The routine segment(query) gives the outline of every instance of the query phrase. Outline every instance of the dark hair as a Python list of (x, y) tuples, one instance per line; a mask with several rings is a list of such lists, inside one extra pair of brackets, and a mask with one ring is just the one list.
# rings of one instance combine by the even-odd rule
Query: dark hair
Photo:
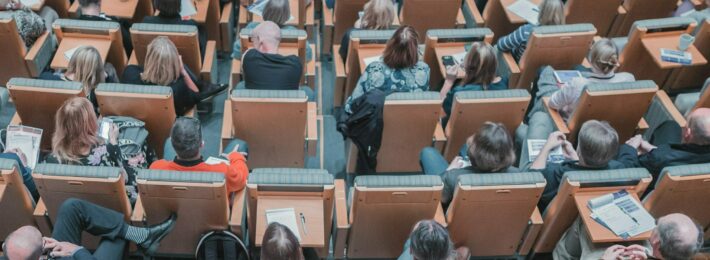
[(154, 7), (159, 11), (161, 16), (178, 16), (180, 15), (181, 7), (181, 0), (154, 0)]
[(413, 67), (419, 61), (418, 50), (418, 41), (419, 35), (413, 27), (409, 26), (402, 26), (394, 32), (393, 36), (387, 41), (383, 56), (383, 61), (389, 68), (396, 69), (401, 69)]
[(578, 154), (581, 160), (586, 166), (597, 167), (602, 167), (607, 165), (609, 161), (615, 157), (618, 152), (619, 144), (619, 139), (616, 130), (605, 121), (589, 120), (583, 124), (579, 132), (578, 139)]
[(201, 126), (199, 119), (188, 117), (180, 117), (176, 119), (171, 131), (171, 143), (177, 155), (181, 159), (192, 159), (199, 155), (202, 142)]
[(488, 85), (490, 85), (496, 77), (497, 61), (495, 52), (492, 46), (485, 42), (474, 42), (470, 50), (465, 58), (464, 65), (465, 76), (461, 85), (474, 84), (481, 85), (484, 89), (488, 89)]
[(469, 144), (468, 154), (472, 167), (479, 172), (500, 172), (505, 170), (511, 166), (515, 161), (514, 143), (505, 126), (499, 123), (485, 122), (481, 127), (472, 137), (472, 143)]
[(679, 238), (678, 229), (680, 228), (677, 222), (659, 222), (657, 228), (660, 241), (659, 251), (665, 260), (687, 260), (692, 258), (702, 247), (704, 240), (702, 229), (703, 228), (696, 225), (698, 229), (698, 236), (694, 244), (684, 243), (684, 240)]
[(82, 7), (87, 7), (91, 5), (99, 5), (101, 4), (101, 0), (79, 0), (79, 5)]
[(417, 223), (415, 228), (410, 235), (410, 248), (413, 259), (420, 260), (443, 260), (450, 259), (454, 254), (453, 244), (446, 229), (440, 224), (432, 220), (422, 220)]
[(304, 259), (302, 251), (298, 240), (288, 227), (285, 226), (274, 221), (273, 223), (269, 224), (264, 234), (261, 250), (261, 260), (302, 260)]

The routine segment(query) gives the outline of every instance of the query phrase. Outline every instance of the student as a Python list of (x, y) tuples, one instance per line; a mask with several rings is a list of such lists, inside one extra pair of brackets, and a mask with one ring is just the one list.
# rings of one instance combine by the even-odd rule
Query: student
[(405, 244), (403, 252), (398, 258), (398, 260), (461, 260), (468, 259), (470, 255), (468, 248), (464, 247), (455, 249), (448, 232), (442, 225), (433, 220), (423, 220), (416, 223)]
[(130, 24), (120, 20), (116, 17), (112, 16), (108, 16), (101, 12), (101, 6), (103, 0), (79, 0), (80, 10), (80, 14), (77, 20), (96, 21), (111, 21), (119, 23), (121, 27), (121, 31), (123, 44), (126, 54), (130, 56), (133, 49), (130, 31), (129, 32)]
[(371, 0), (364, 5), (362, 17), (355, 22), (354, 27), (346, 31), (342, 38), (339, 53), (339, 54), (345, 64), (347, 58), (351, 33), (355, 30), (385, 30), (393, 28), (393, 26), (396, 16), (396, 11), (392, 0)]
[[(510, 34), (499, 39), (496, 46), (499, 51), (507, 52), (511, 52), (517, 63), (522, 56), (526, 48), (528, 40), (536, 25), (528, 24), (527, 24), (521, 26)], [(540, 9), (538, 19), (539, 21), (537, 26), (558, 25), (565, 24), (564, 5), (560, 0), (544, 0), (538, 9)]]
[(297, 238), (289, 228), (277, 222), (273, 222), (268, 225), (263, 237), (261, 251), (261, 260), (304, 260), (303, 251)]
[[(181, 0), (153, 0), (154, 8), (160, 13), (156, 16), (147, 16), (143, 18), (143, 23), (158, 24), (192, 25), (198, 27), (198, 38), (201, 52), (204, 56), (207, 39), (207, 35), (205, 29), (192, 19), (185, 19), (180, 15), (181, 9)], [(187, 1), (191, 3), (193, 1)]]
[(350, 106), (353, 101), (364, 94), (374, 89), (379, 89), (386, 93), (399, 92), (420, 92), (429, 90), (429, 83), (430, 69), (427, 64), (419, 60), (418, 45), (418, 34), (412, 26), (403, 26), (398, 29), (387, 43), (383, 54), (381, 60), (375, 61), (369, 64), (365, 69), (351, 95), (347, 100), (345, 106), (345, 111), (351, 114)]
[(48, 31), (51, 32), (51, 25), (54, 20), (58, 19), (57, 13), (52, 9), (48, 7), (43, 8), (41, 14), (46, 16), (41, 16), (33, 12), (29, 7), (25, 6), (19, 1), (16, 2), (11, 0), (0, 0), (0, 11), (9, 11), (15, 23), (21, 39), (23, 40), (25, 47), (29, 50), (39, 37), (44, 33)]

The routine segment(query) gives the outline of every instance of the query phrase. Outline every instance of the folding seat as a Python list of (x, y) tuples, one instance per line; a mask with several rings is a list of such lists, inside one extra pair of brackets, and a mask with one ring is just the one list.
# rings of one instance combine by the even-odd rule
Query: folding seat
[[(316, 3), (314, 0), (310, 5), (306, 5), (306, 1), (289, 0), (290, 13), (293, 18), (286, 22), (285, 25), (293, 26), (307, 31), (309, 39), (313, 39), (316, 32), (314, 32), (315, 20), (314, 7)], [(238, 22), (240, 30), (245, 28), (246, 25), (250, 22), (258, 22), (263, 21), (262, 16), (254, 15), (245, 8), (239, 8), (239, 20)], [(248, 5), (258, 1), (254, 0), (246, 0)]]
[(460, 176), (453, 199), (446, 213), (449, 233), (456, 247), (464, 246), (468, 247), (474, 257), (501, 257), (527, 254), (542, 225), (542, 221), (540, 213), (536, 206), (546, 184), (545, 178), (538, 172), (521, 172), (516, 173), (466, 174)]
[[(420, 172), (419, 153), (423, 148), (431, 146), (434, 141), (440, 148), (445, 140), (442, 129), (437, 127), (441, 111), (441, 100), (438, 92), (428, 92), (394, 93), (387, 96), (384, 105), (383, 118), (384, 124), (380, 149), (377, 153), (377, 164), (376, 171), (380, 173), (401, 172)], [(348, 156), (347, 173), (354, 173), (358, 152), (357, 146), (351, 143)]]
[(136, 226), (146, 226), (158, 224), (165, 220), (173, 213), (177, 213), (177, 221), (173, 230), (162, 241), (157, 253), (164, 256), (194, 256), (198, 242), (205, 233), (216, 230), (227, 230), (229, 218), (229, 199), (223, 174), (210, 172), (189, 172), (154, 170), (141, 170), (137, 178), (139, 197), (130, 220)]
[[(328, 258), (330, 238), (332, 231), (334, 215), (335, 201), (334, 195), (338, 189), (344, 189), (344, 180), (334, 180), (333, 176), (325, 170), (317, 169), (273, 168), (262, 168), (253, 170), (249, 177), (245, 196), (235, 198), (230, 224), (231, 229), (236, 233), (240, 233), (244, 226), (248, 229), (251, 247), (260, 247), (267, 224), (265, 211), (283, 208), (292, 208), (297, 215), (303, 214), (303, 219), (297, 218), (299, 228), (298, 235), (301, 239), (301, 246), (314, 248), (321, 258)], [(236, 210), (239, 206), (244, 208), (246, 204), (246, 212)], [(241, 221), (247, 216), (245, 223)], [(340, 190), (342, 194), (345, 190)]]
[(703, 107), (710, 108), (710, 77), (706, 80), (702, 89), (698, 92), (685, 93), (677, 95), (675, 101), (675, 105), (678, 109), (680, 113), (684, 115), (689, 112), (697, 108)]
[[(169, 137), (171, 129), (176, 118), (172, 91), (171, 87), (161, 86), (131, 85), (127, 84), (105, 83), (101, 83), (97, 88), (95, 92), (98, 101), (101, 114), (105, 116), (129, 116), (145, 122), (145, 126), (149, 133), (148, 141), (152, 148), (156, 150), (158, 156), (162, 155), (164, 141)], [(194, 115), (194, 112), (188, 112), (188, 115)]]
[(25, 125), (43, 129), (42, 142), (42, 149), (47, 150), (51, 150), (51, 138), (54, 131), (55, 123), (54, 119), (56, 112), (66, 100), (79, 96), (86, 96), (83, 92), (82, 84), (78, 82), (60, 81), (45, 80), (22, 78), (12, 78), (8, 83), (8, 89), (15, 105), (16, 113), (13, 117), (11, 124), (16, 125)]
[(557, 195), (543, 212), (543, 225), (537, 238), (533, 248), (533, 254), (540, 253), (548, 253), (553, 251), (556, 245), (564, 233), (579, 215), (575, 200), (577, 194), (589, 192), (606, 192), (610, 193), (625, 189), (631, 194), (641, 196), (653, 179), (646, 169), (640, 168), (631, 168), (629, 169), (606, 170), (592, 171), (576, 171), (564, 173)]
[(140, 65), (144, 64), (149, 44), (158, 36), (166, 36), (174, 43), (186, 66), (192, 71), (199, 74), (202, 79), (207, 81), (216, 82), (218, 70), (217, 65), (216, 42), (212, 40), (207, 41), (204, 54), (201, 53), (198, 34), (198, 30), (197, 26), (187, 25), (151, 24), (141, 23), (135, 23), (131, 28), (131, 38), (134, 48), (131, 58), (130, 64)]
[(348, 259), (370, 258), (395, 258), (401, 254), (405, 242), (414, 226), (418, 221), (426, 219), (434, 219), (442, 225), (446, 225), (441, 204), (441, 195), (443, 184), (439, 176), (414, 175), (410, 176), (359, 176), (355, 178), (354, 186), (350, 190), (346, 205), (344, 192), (336, 194), (337, 232), (334, 236), (334, 253), (336, 258), (341, 258), (344, 251)]
[[(345, 67), (341, 67), (342, 63), (336, 58), (334, 62), (336, 76), (334, 90), (334, 106), (341, 106), (350, 95), (355, 87), (360, 77), (366, 66), (363, 59), (376, 56), (381, 56), (385, 48), (385, 44), (394, 34), (395, 30), (359, 30), (351, 32), (348, 50), (348, 55)], [(339, 49), (341, 45), (334, 45), (334, 49)]]
[(69, 61), (66, 57), (66, 52), (77, 47), (89, 45), (95, 47), (99, 52), (104, 61), (110, 63), (115, 67), (118, 74), (120, 75), (127, 64), (127, 59), (122, 39), (120, 24), (116, 22), (108, 21), (90, 21), (67, 19), (57, 19), (52, 26), (59, 45), (51, 63), (51, 67), (55, 69), (62, 68), (66, 68)]
[(622, 36), (628, 34), (630, 29), (635, 22), (640, 20), (649, 19), (660, 18), (669, 16), (671, 11), (677, 9), (677, 0), (624, 0), (620, 7), (617, 9), (617, 13), (609, 30), (609, 36), (614, 37)]
[(522, 122), (531, 98), (530, 94), (526, 90), (518, 89), (512, 90), (482, 91), (462, 91), (455, 94), (451, 112), (445, 131), (447, 142), (443, 154), (447, 161), (451, 160), (457, 155), (459, 150), (469, 137), (479, 129), (487, 121), (500, 123), (506, 126), (511, 136), (515, 136), (514, 131)]
[(643, 117), (647, 111), (658, 88), (652, 81), (646, 80), (632, 82), (616, 83), (587, 84), (580, 97), (576, 108), (571, 116), (566, 123), (557, 111), (548, 107), (549, 97), (542, 98), (555, 125), (555, 129), (564, 133), (571, 142), (576, 143), (577, 134), (584, 122), (593, 119), (607, 121), (618, 133), (620, 143), (626, 140), (636, 134), (638, 130), (642, 131), (649, 128)]
[[(697, 88), (710, 74), (710, 62), (700, 66), (682, 67), (672, 72), (669, 76), (665, 86), (669, 91), (683, 90), (691, 88)], [(710, 13), (703, 22), (695, 28), (695, 40), (693, 44), (697, 49), (705, 58), (706, 60), (710, 59)]]
[[(510, 0), (488, 0), (482, 14), (482, 19), (484, 22), (484, 27), (490, 28), (494, 33), (493, 42), (497, 42), (498, 39), (509, 34), (515, 30), (520, 26), (525, 24), (527, 21), (507, 10), (507, 6), (512, 4), (516, 1)], [(538, 5), (543, 2), (541, 0), (531, 0), (532, 3)]]
[[(660, 125), (669, 120), (675, 121), (678, 125), (682, 127), (686, 125), (686, 121), (683, 115), (674, 105), (672, 101), (665, 91), (660, 90), (654, 96), (648, 109), (643, 116), (647, 128), (643, 133), (644, 140), (650, 140), (654, 132)], [(681, 99), (679, 95), (676, 99), (676, 103)], [(692, 108), (694, 101), (687, 106)], [(688, 96), (693, 96), (693, 93), (685, 95)], [(697, 95), (695, 95), (696, 99), (697, 101)]]
[(586, 23), (582, 24), (557, 25), (549, 26), (541, 26), (534, 28), (529, 40), (525, 51), (517, 65), (511, 54), (506, 52), (499, 53), (499, 66), (506, 66), (510, 69), (504, 70), (499, 70), (499, 73), (504, 73), (509, 70), (509, 86), (512, 88), (518, 88), (529, 89), (532, 82), (538, 74), (538, 70), (543, 66), (548, 65), (560, 70), (566, 70), (571, 69), (575, 66), (581, 64), (587, 55), (593, 39), (597, 32), (592, 24)]
[(617, 0), (599, 0), (595, 1), (577, 0), (568, 0), (565, 4), (565, 8), (566, 24), (586, 23), (592, 23), (597, 30), (599, 35), (606, 36), (617, 14), (617, 11), (620, 7), (621, 1)]
[[(235, 38), (234, 34), (236, 26), (236, 17), (234, 14), (235, 9), (234, 5), (238, 2), (231, 1), (224, 4), (220, 17), (219, 23), (220, 29), (220, 41), (217, 46), (219, 50), (226, 52), (232, 52), (233, 42)], [(236, 8), (242, 9), (238, 5)]]
[[(68, 18), (69, 16), (70, 1), (68, 0), (44, 0), (44, 5), (48, 6), (54, 9), (57, 13), (60, 18)], [(37, 12), (40, 10), (36, 9), (33, 9), (33, 11)]]
[(36, 226), (33, 214), (35, 203), (30, 193), (25, 186), (20, 171), (19, 166), (14, 159), (0, 159), (0, 220), (0, 241), (5, 239), (10, 233), (19, 228), (27, 225)]
[(0, 12), (0, 36), (3, 40), (0, 43), (0, 56), (6, 57), (1, 66), (0, 73), (0, 86), (5, 86), (10, 78), (15, 77), (23, 77), (27, 78), (36, 77), (48, 66), (56, 47), (56, 43), (53, 37), (51, 37), (49, 31), (42, 34), (28, 50), (19, 34), (16, 23), (12, 16), (12, 12)]
[[(705, 201), (710, 198), (710, 164), (695, 164), (693, 165), (671, 166), (663, 169), (658, 179), (655, 183), (655, 189), (645, 197), (643, 202), (644, 206), (649, 212), (653, 216), (657, 218), (673, 213), (682, 213), (690, 217), (706, 231), (710, 225), (710, 209), (699, 205), (700, 201)], [(710, 233), (706, 232), (705, 238), (709, 237)]]
[(303, 167), (306, 155), (315, 156), (316, 148), (318, 141), (317, 117), (316, 102), (307, 102), (306, 93), (302, 90), (263, 90), (235, 89), (225, 102), (221, 135), (223, 148), (233, 138), (239, 138), (249, 144), (249, 166), (253, 168), (266, 167)]
[(323, 54), (329, 54), (333, 53), (334, 60), (337, 61), (337, 57), (338, 48), (333, 48), (333, 45), (339, 44), (345, 33), (348, 29), (353, 28), (354, 24), (359, 18), (358, 13), (364, 9), (364, 5), (370, 0), (343, 0), (341, 1), (335, 1), (334, 9), (329, 9), (326, 5), (326, 1), (322, 1), (323, 19), (324, 27), (322, 35)]
[(493, 33), (489, 28), (468, 28), (466, 29), (432, 29), (427, 31), (423, 59), (430, 67), (430, 87), (433, 89), (439, 89), (446, 74), (445, 68), (441, 62), (443, 56), (448, 55), (452, 55), (469, 51), (472, 42), (480, 42), (484, 41), (490, 44), (492, 43)]
[(431, 29), (444, 29), (463, 28), (467, 25), (462, 12), (462, 0), (411, 0), (407, 1), (403, 1), (400, 13), (400, 21), (402, 25), (409, 25), (415, 28), (419, 34), (419, 42), (425, 42), (427, 31)]

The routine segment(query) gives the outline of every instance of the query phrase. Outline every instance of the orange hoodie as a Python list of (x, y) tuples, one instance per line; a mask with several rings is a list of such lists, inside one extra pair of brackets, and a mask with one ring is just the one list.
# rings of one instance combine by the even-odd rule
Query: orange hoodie
[(229, 165), (221, 163), (214, 165), (207, 164), (201, 159), (198, 161), (182, 163), (185, 164), (192, 164), (190, 165), (182, 165), (172, 161), (162, 160), (156, 161), (150, 165), (150, 169), (162, 170), (181, 171), (212, 172), (216, 172), (223, 173), (225, 176), (226, 184), (228, 192), (230, 193), (242, 190), (245, 186), (249, 172), (249, 170), (246, 164), (246, 160), (243, 155), (237, 152), (233, 152), (228, 155), (230, 163)]

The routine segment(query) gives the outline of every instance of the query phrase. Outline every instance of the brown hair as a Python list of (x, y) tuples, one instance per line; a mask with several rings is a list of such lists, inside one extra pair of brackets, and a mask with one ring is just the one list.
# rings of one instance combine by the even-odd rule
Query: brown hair
[(264, 21), (271, 21), (275, 23), (280, 27), (284, 25), (291, 17), (290, 10), (290, 5), (288, 0), (269, 0), (269, 1), (264, 8), (262, 15)]
[(591, 65), (603, 73), (607, 74), (613, 71), (620, 66), (619, 61), (618, 54), (618, 50), (615, 44), (608, 38), (604, 38), (596, 42), (595, 42), (590, 51), (589, 56), (589, 60), (591, 63)]
[(361, 29), (378, 30), (387, 29), (391, 27), (394, 21), (395, 17), (395, 8), (391, 0), (371, 0), (364, 5), (363, 14), (361, 22)]
[(561, 25), (565, 24), (564, 4), (559, 0), (544, 0), (542, 4), (541, 4), (539, 8), (540, 10), (538, 18), (539, 22), (539, 25), (543, 26), (548, 25)]
[(169, 85), (180, 77), (182, 68), (180, 66), (180, 58), (176, 47), (166, 36), (158, 36), (148, 46), (147, 52), (145, 60), (144, 71), (141, 76), (142, 80), (154, 84), (165, 86)]
[(99, 144), (103, 141), (97, 137), (98, 127), (96, 115), (92, 104), (88, 99), (81, 97), (74, 97), (64, 102), (62, 106), (57, 111), (55, 115), (55, 129), (52, 138), (52, 153), (60, 163), (73, 162), (77, 162), (81, 156), (84, 156), (83, 152), (95, 145)]
[(394, 35), (387, 42), (383, 55), (383, 62), (389, 67), (393, 69), (401, 69), (413, 67), (419, 61), (418, 50), (418, 40), (419, 36), (415, 29), (411, 26), (402, 26), (394, 32)]
[(96, 88), (99, 83), (105, 82), (106, 74), (105, 74), (103, 62), (97, 49), (91, 46), (83, 46), (75, 51), (69, 62), (66, 74), (73, 74), (74, 81), (81, 82), (85, 93), (84, 94), (88, 96)]
[(465, 57), (464, 66), (465, 76), (461, 85), (472, 84), (479, 84), (486, 90), (496, 77), (496, 71), (498, 63), (494, 49), (490, 44), (483, 42), (474, 42), (471, 48)]
[(154, 0), (154, 7), (159, 11), (161, 16), (178, 16), (180, 15), (181, 7), (181, 0)]
[(616, 130), (605, 121), (589, 120), (584, 123), (579, 131), (578, 140), (578, 155), (585, 166), (602, 167), (607, 165), (609, 161), (615, 157), (618, 151), (619, 143), (619, 139)]
[(303, 260), (304, 258), (300, 245), (296, 237), (289, 228), (277, 222), (269, 224), (264, 234), (261, 250), (261, 260)]
[(515, 161), (514, 143), (505, 126), (499, 123), (485, 122), (481, 128), (472, 137), (467, 153), (469, 157), (472, 167), (479, 172), (491, 173), (504, 171), (512, 165)]

